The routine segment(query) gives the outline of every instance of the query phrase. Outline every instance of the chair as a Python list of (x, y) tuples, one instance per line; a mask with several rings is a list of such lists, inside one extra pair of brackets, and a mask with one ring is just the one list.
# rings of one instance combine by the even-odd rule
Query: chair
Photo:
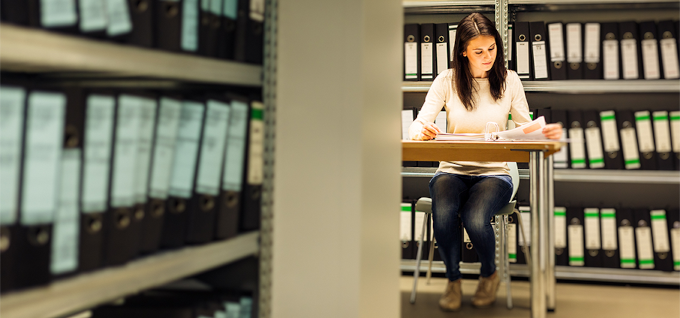
[[(498, 212), (495, 216), (494, 229), (496, 236), (496, 263), (499, 268), (499, 272), (502, 273), (501, 282), (506, 282), (507, 294), (507, 308), (512, 310), (512, 304), (509, 269), (509, 257), (507, 251), (508, 230), (507, 232), (508, 217), (514, 213), (516, 213), (519, 220), (522, 237), (524, 238), (524, 231), (519, 212), (515, 209), (516, 203), (515, 196), (519, 186), (519, 171), (515, 162), (507, 162), (513, 186), (513, 191), (509, 203)], [(422, 255), (422, 248), (427, 222), (432, 212), (432, 203), (431, 198), (421, 197), (416, 204), (416, 211), (427, 213), (423, 226), (423, 230), (420, 235), (418, 249), (416, 259), (416, 266), (414, 272), (414, 283), (410, 300), (411, 303), (415, 303), (417, 286), (417, 282), (420, 272), (420, 266)], [(435, 240), (432, 238), (429, 256), (429, 264), (427, 274), (427, 282), (429, 283), (433, 258)], [(503, 237), (502, 243), (499, 237)]]

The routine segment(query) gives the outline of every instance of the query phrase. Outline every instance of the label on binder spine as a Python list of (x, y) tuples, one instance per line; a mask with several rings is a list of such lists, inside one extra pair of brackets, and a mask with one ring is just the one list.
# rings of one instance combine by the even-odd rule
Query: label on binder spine
[(180, 120), (176, 144), (169, 194), (173, 196), (189, 199), (192, 195), (200, 137), (201, 133), (201, 127), (203, 123), (204, 107), (202, 103), (190, 101), (183, 101), (180, 116)]
[(632, 128), (624, 128), (620, 130), (622, 148), (624, 159), (626, 169), (640, 169), (640, 162), (635, 129), (631, 127)]
[(668, 234), (668, 227), (665, 210), (652, 210), (650, 212), (654, 251), (658, 253), (669, 252), (670, 250), (670, 244)]
[(198, 48), (199, 24), (199, 13), (198, 0), (183, 0), (181, 34), (181, 46), (184, 51), (196, 52)]
[(616, 213), (614, 209), (601, 209), (600, 212), (602, 236), (602, 249), (607, 250), (617, 250), (616, 229)]
[(582, 54), (581, 23), (570, 23), (566, 25), (567, 33), (567, 39), (568, 43), (567, 48), (567, 59), (568, 63), (581, 63), (583, 60)]
[(508, 223), (507, 225), (508, 237), (508, 243), (507, 241), (508, 248), (508, 252), (509, 262), (512, 263), (516, 263), (517, 261), (517, 229), (516, 224), (512, 223)]
[(81, 156), (81, 149), (65, 149), (62, 154), (59, 201), (53, 227), (52, 254), (50, 266), (51, 273), (56, 275), (74, 271), (78, 265), (79, 232), (80, 222), (78, 199), (80, 188)]
[(517, 72), (520, 78), (527, 79), (530, 73), (530, 67), (529, 42), (516, 42), (516, 46), (517, 54), (516, 52), (517, 60)]
[(263, 181), (264, 157), (263, 159), (264, 147), (264, 131), (263, 110), (264, 106), (262, 102), (254, 101), (251, 104), (250, 133), (248, 155), (249, 164), (248, 165), (247, 177), (246, 179), (249, 185), (261, 185)]
[(448, 61), (447, 57), (448, 45), (447, 43), (437, 43), (437, 50), (436, 54), (437, 60), (437, 74), (439, 74), (444, 71), (448, 70)]
[(604, 40), (603, 43), (603, 55), (604, 61), (603, 65), (604, 79), (619, 79), (619, 48), (618, 50), (619, 45), (617, 40)]
[(145, 203), (147, 199), (151, 159), (151, 150), (153, 142), (154, 125), (156, 118), (156, 114), (157, 104), (155, 99), (143, 98), (140, 107), (140, 124), (137, 148), (137, 154), (135, 180), (135, 202), (138, 204)]
[(105, 211), (108, 197), (109, 183), (109, 175), (111, 163), (111, 147), (113, 135), (113, 127), (115, 107), (115, 100), (113, 96), (98, 95), (92, 94), (87, 97), (87, 108), (85, 122), (85, 133), (83, 147), (84, 152), (82, 197), (81, 197), (83, 213), (93, 213)]
[(635, 268), (636, 266), (635, 245), (634, 230), (632, 226), (620, 226), (618, 229), (619, 242), (620, 248), (620, 264), (621, 268)]
[(569, 266), (584, 266), (584, 260), (583, 237), (583, 225), (568, 225), (568, 234), (569, 242), (568, 246), (569, 258)]
[(661, 50), (661, 54), (664, 71), (664, 79), (677, 79), (680, 75), (680, 69), (678, 63), (678, 59), (677, 44), (676, 39), (672, 38), (666, 39), (660, 39)]
[(433, 73), (433, 43), (421, 43), (421, 80), (431, 80), (434, 78)]
[(585, 34), (584, 61), (587, 63), (600, 63), (600, 23), (585, 23)]
[(621, 43), (621, 53), (623, 73), (623, 79), (635, 79), (639, 78), (638, 69), (638, 65), (637, 44), (635, 39), (624, 39), (620, 41)]
[(548, 30), (550, 42), (550, 57), (552, 62), (561, 61), (565, 61), (565, 56), (563, 40), (563, 30), (562, 23), (556, 23), (552, 24), (548, 24)]
[(672, 148), (671, 145), (670, 130), (668, 116), (668, 111), (656, 111), (652, 113), (654, 134), (654, 139), (657, 152), (663, 153), (667, 152), (671, 152)]
[(537, 42), (533, 42), (532, 44), (534, 63), (534, 79), (548, 79), (548, 68), (546, 58), (546, 47), (544, 41), (539, 41)]
[(106, 30), (108, 24), (106, 7), (105, 6), (105, 0), (79, 0), (80, 20), (80, 30), (85, 33), (89, 32)]
[(416, 42), (406, 42), (405, 45), (405, 79), (418, 79), (418, 50)]
[(0, 92), (0, 180), (4, 180), (0, 189), (0, 224), (4, 225), (15, 224), (17, 217), (20, 181), (21, 153), (23, 138), (25, 100), (26, 96), (26, 92), (24, 88), (6, 87), (2, 86)]
[(601, 249), (600, 234), (600, 225), (599, 210), (596, 208), (585, 208), (584, 211), (585, 238), (586, 249)]
[(671, 134), (672, 148), (673, 152), (680, 153), (680, 111), (673, 111), (669, 113), (670, 121), (670, 130)]
[(638, 265), (640, 269), (654, 269), (654, 259), (652, 245), (652, 236), (650, 227), (637, 227), (635, 230), (635, 237), (637, 245), (637, 250), (639, 258), (638, 261)]
[(586, 168), (585, 153), (585, 147), (583, 137), (583, 128), (569, 128), (569, 135), (571, 142), (570, 148), (571, 164), (571, 168)]
[(635, 113), (635, 117), (637, 133), (638, 141), (639, 151), (643, 153), (652, 152), (655, 150), (652, 129), (651, 119), (649, 111), (640, 111)]
[(562, 207), (554, 207), (554, 218), (555, 234), (554, 232), (555, 241), (554, 246), (557, 248), (567, 248), (567, 237), (566, 208)]
[(680, 228), (673, 227), (670, 231), (671, 240), (672, 244), (672, 249), (674, 268), (676, 271), (680, 270)]
[(643, 66), (644, 74), (644, 79), (659, 79), (660, 75), (658, 55), (658, 47), (656, 39), (646, 39), (641, 41), (642, 49)]
[(604, 144), (604, 150), (607, 152), (615, 152), (621, 149), (619, 147), (619, 142), (617, 126), (615, 115), (615, 111), (600, 111), (600, 117), (602, 129), (602, 136)]
[(160, 105), (155, 141), (151, 176), (149, 187), (149, 196), (155, 198), (163, 200), (167, 198), (175, 153), (175, 146), (177, 138), (181, 108), (181, 102), (170, 98), (164, 97), (160, 99)]
[(76, 5), (75, 0), (40, 0), (41, 25), (46, 28), (71, 26), (75, 25), (78, 19), (78, 14), (76, 10)]
[(599, 127), (591, 127), (585, 129), (585, 133), (587, 150), (589, 165), (590, 168), (604, 168), (604, 162), (602, 148), (601, 140), (601, 136)]
[(243, 172), (245, 160), (245, 150), (247, 133), (248, 117), (248, 104), (235, 100), (231, 102), (230, 121), (228, 131), (228, 138), (225, 150), (226, 151), (222, 184), (223, 191), (241, 191), (242, 188)]
[(400, 226), (400, 238), (402, 242), (409, 242), (412, 240), (411, 233), (411, 204), (409, 203), (401, 203)]
[(196, 192), (216, 196), (220, 193), (220, 174), (223, 164), (225, 144), (229, 119), (229, 113), (230, 109), (228, 104), (214, 100), (208, 100), (207, 107), (206, 117), (204, 126), (199, 167), (196, 184)]
[(112, 207), (121, 207), (132, 206), (135, 202), (135, 174), (137, 154), (138, 148), (137, 149), (141, 116), (142, 101), (140, 97), (129, 95), (120, 95), (118, 99), (118, 109), (115, 136), (114, 146), (111, 187), (111, 198), (110, 203)]
[(108, 22), (107, 32), (108, 36), (112, 37), (128, 33), (132, 31), (133, 27), (129, 13), (128, 2), (125, 0), (106, 0), (107, 23)]

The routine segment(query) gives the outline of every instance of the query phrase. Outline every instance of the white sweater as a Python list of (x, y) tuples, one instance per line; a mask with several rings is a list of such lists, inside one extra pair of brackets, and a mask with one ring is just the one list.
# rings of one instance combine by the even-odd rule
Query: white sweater
[[(409, 132), (411, 139), (415, 139), (421, 131), (423, 124), (427, 122), (433, 122), (443, 107), (447, 113), (447, 133), (483, 133), (487, 122), (496, 122), (501, 130), (505, 130), (509, 113), (518, 127), (531, 121), (527, 102), (521, 81), (515, 71), (508, 71), (506, 78), (506, 87), (502, 98), (497, 101), (493, 100), (490, 92), (488, 78), (475, 78), (478, 87), (477, 94), (472, 94), (475, 101), (475, 110), (467, 111), (452, 86), (452, 70), (450, 69), (439, 74), (434, 81), (427, 95), (424, 103), (416, 119), (410, 127)], [(441, 161), (438, 170), (450, 173), (470, 175), (493, 175), (509, 173), (507, 166), (504, 162), (477, 162), (463, 161), (449, 162)]]

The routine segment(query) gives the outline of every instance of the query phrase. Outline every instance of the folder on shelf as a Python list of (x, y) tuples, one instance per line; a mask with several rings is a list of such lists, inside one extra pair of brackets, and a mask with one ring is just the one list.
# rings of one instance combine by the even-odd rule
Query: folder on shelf
[(189, 53), (198, 53), (200, 38), (200, 24), (199, 20), (200, 18), (199, 14), (200, 8), (199, 0), (182, 0), (181, 19), (181, 27), (179, 45), (182, 52)]
[(26, 88), (19, 86), (8, 86), (4, 84), (0, 88), (0, 116), (4, 122), (0, 127), (0, 135), (2, 139), (0, 146), (0, 151), (3, 155), (3, 160), (0, 166), (0, 172), (3, 177), (3, 183), (0, 195), (0, 237), (2, 244), (0, 248), (0, 292), (5, 292), (14, 288), (14, 263), (18, 252), (15, 241), (20, 239), (17, 233), (18, 228), (17, 224), (21, 184), (22, 159), (23, 149), (26, 101)]
[[(434, 235), (434, 220), (431, 216), (430, 219), (430, 225), (429, 229), (430, 233), (428, 237), (430, 240), (430, 244), (428, 245), (434, 247), (433, 256), (433, 261), (442, 261), (441, 256), (439, 250), (438, 243), (435, 238)], [(434, 244), (432, 244), (432, 241), (434, 241)], [(428, 257), (429, 259), (429, 255), (428, 253)]]
[(617, 127), (616, 112), (612, 110), (607, 111), (601, 111), (599, 114), (604, 152), (604, 160), (605, 168), (610, 169), (623, 169), (623, 156), (619, 141), (619, 131)]
[[(557, 110), (553, 109), (550, 113), (551, 113), (551, 121), (562, 125), (562, 134), (564, 139), (568, 139), (569, 133), (569, 127), (567, 119), (567, 112), (564, 110)], [(554, 168), (562, 168), (564, 169), (569, 168), (570, 161), (569, 158), (569, 146), (565, 144), (560, 150), (560, 151), (554, 154), (553, 164)]]
[(614, 22), (610, 22), (601, 24), (602, 58), (603, 78), (607, 80), (617, 80), (621, 78), (621, 73), (620, 69), (621, 67), (619, 49), (619, 31), (618, 24)]
[(155, 41), (155, 47), (168, 51), (177, 52), (181, 50), (180, 42), (182, 30), (182, 2), (174, 0), (159, 0), (154, 8), (154, 15), (155, 27), (154, 31)]
[(419, 45), (420, 33), (420, 26), (417, 24), (404, 24), (404, 81), (420, 81), (420, 49)]
[(644, 209), (634, 209), (633, 213), (635, 221), (635, 236), (637, 251), (638, 269), (655, 269), (655, 264), (654, 262), (655, 258), (652, 240), (652, 235), (650, 215), (648, 210)]
[(635, 127), (635, 122), (633, 112), (628, 110), (620, 110), (615, 112), (616, 116), (617, 124), (619, 131), (620, 141), (624, 163), (624, 167), (626, 170), (639, 169), (641, 168), (640, 155), (637, 140), (637, 135)]
[(569, 263), (569, 266), (585, 266), (585, 256), (584, 252), (585, 248), (584, 235), (584, 215), (583, 208), (567, 207), (566, 211), (567, 223), (568, 221), (567, 230)]
[(16, 288), (21, 288), (45, 284), (50, 281), (50, 263), (53, 223), (57, 208), (57, 201), (59, 194), (59, 172), (61, 166), (64, 124), (67, 100), (65, 94), (59, 91), (33, 90), (28, 96), (26, 117), (24, 151), (20, 211), (20, 223), (17, 231), (18, 239), (14, 242), (18, 251), (15, 255), (13, 282)]
[(220, 25), (221, 29), (218, 35), (219, 39), (217, 41), (218, 58), (232, 60), (234, 59), (235, 49), (235, 41), (237, 29), (238, 9), (238, 0), (224, 0), (222, 7), (221, 21)]
[(218, 47), (220, 42), (224, 40), (222, 24), (222, 10), (223, 0), (210, 0), (208, 1), (201, 1), (200, 7), (199, 26), (200, 30), (199, 43), (199, 53), (205, 56), (214, 57), (218, 57)]
[(107, 36), (111, 39), (117, 41), (125, 41), (127, 37), (134, 29), (128, 0), (105, 0), (107, 16)]
[(449, 38), (448, 23), (440, 23), (435, 25), (435, 36), (436, 50), (435, 54), (436, 58), (436, 74), (435, 76), (448, 69), (450, 60), (449, 55)]
[(638, 111), (634, 113), (636, 130), (638, 140), (638, 144), (640, 156), (641, 168), (644, 170), (658, 170), (654, 138), (653, 136), (652, 121), (651, 116), (649, 111)]
[(584, 254), (584, 264), (588, 267), (602, 267), (602, 251), (600, 225), (600, 213), (598, 208), (583, 208), (584, 222), (584, 232), (586, 252)]
[(658, 165), (658, 170), (673, 170), (673, 156), (668, 111), (653, 111), (652, 116), (655, 146)]
[(661, 58), (661, 62), (663, 73), (663, 79), (678, 79), (680, 76), (680, 71), (678, 57), (678, 47), (677, 42), (678, 34), (678, 30), (670, 20), (658, 21), (658, 35)]
[(585, 64), (584, 73), (584, 79), (601, 79), (603, 78), (601, 58), (601, 43), (600, 36), (601, 38), (600, 23), (584, 23), (584, 60)]
[(455, 46), (455, 42), (458, 24), (454, 23), (449, 23), (448, 25), (449, 37), (449, 46), (448, 44), (449, 50), (449, 68), (453, 68), (453, 57), (455, 53), (454, 50)]
[(530, 22), (529, 24), (531, 48), (532, 66), (532, 80), (550, 80), (549, 70), (547, 58), (546, 37), (545, 22)]
[[(463, 224), (463, 228), (462, 235), (463, 237), (461, 250), (462, 252), (461, 262), (467, 263), (471, 263), (480, 262), (475, 248)], [(430, 245), (425, 245), (428, 246)]]
[(518, 251), (518, 239), (519, 239), (517, 219), (516, 214), (508, 215), (507, 230), (507, 250), (509, 263), (517, 263), (518, 261), (517, 257)]
[(514, 36), (515, 52), (516, 59), (515, 60), (517, 73), (520, 79), (527, 80), (532, 79), (532, 71), (531, 73), (532, 65), (530, 55), (531, 53), (529, 41), (530, 34), (529, 31), (529, 22), (515, 22)]
[(155, 135), (152, 156), (152, 163), (150, 167), (150, 174), (148, 195), (149, 203), (147, 206), (146, 215), (142, 224), (142, 234), (140, 240), (140, 252), (145, 254), (154, 252), (159, 248), (163, 226), (170, 184), (170, 180), (175, 154), (175, 147), (177, 140), (181, 109), (181, 103), (180, 99), (167, 96), (164, 96), (159, 99), (159, 105)]
[(621, 50), (622, 79), (642, 79), (642, 70), (640, 48), (640, 38), (638, 34), (638, 27), (636, 22), (619, 22), (619, 35)]
[(546, 27), (548, 31), (548, 36), (550, 55), (550, 72), (553, 80), (567, 80), (567, 70), (565, 48), (563, 25), (560, 21), (553, 23), (548, 23)]
[(669, 111), (671, 141), (673, 154), (673, 158), (674, 166), (675, 170), (680, 170), (680, 111)]
[(507, 51), (506, 53), (508, 69), (516, 71), (515, 60), (513, 46), (514, 46), (513, 41), (514, 40), (513, 33), (514, 25), (511, 23), (509, 24), (508, 25), (508, 32), (507, 36), (508, 42)]
[[(402, 140), (410, 140), (409, 129), (411, 125), (416, 117), (417, 112), (416, 108), (406, 109), (402, 110)], [(402, 164), (403, 167), (413, 167), (417, 166), (417, 161), (403, 161)]]
[(567, 247), (568, 247), (567, 240), (567, 222), (566, 207), (559, 207), (555, 206), (554, 209), (554, 227), (555, 232), (553, 233), (554, 237), (555, 257), (555, 265), (562, 266), (567, 266), (569, 262), (569, 257)]
[(79, 28), (80, 34), (90, 37), (97, 38), (105, 38), (108, 25), (106, 2), (105, 0), (78, 0), (79, 14)]
[(435, 51), (434, 44), (436, 40), (434, 34), (434, 24), (430, 23), (425, 23), (420, 25), (420, 36), (419, 40), (420, 44), (420, 57), (421, 81), (432, 81), (436, 75), (435, 60)]
[(30, 24), (29, 17), (29, 11), (28, 2), (25, 0), (4, 0), (0, 2), (0, 18), (2, 22), (7, 23), (18, 25), (28, 26)]
[(616, 219), (618, 239), (620, 255), (620, 268), (625, 268), (632, 269), (636, 268), (636, 256), (635, 235), (634, 226), (636, 223), (632, 210), (627, 208), (625, 208), (616, 210)]
[(247, 231), (256, 230), (260, 228), (261, 207), (261, 200), (263, 177), (264, 160), (263, 156), (264, 148), (264, 104), (260, 101), (255, 100), (250, 102), (251, 107), (250, 111), (250, 115), (248, 139), (246, 154), (247, 154), (245, 167), (246, 175), (244, 186), (244, 190), (242, 194), (243, 200), (243, 213), (240, 218), (240, 230)]
[[(518, 210), (521, 214), (521, 224), (518, 218), (517, 227), (517, 238), (518, 242), (517, 255), (517, 264), (527, 264), (526, 254), (530, 252), (527, 247), (532, 247), (531, 240), (531, 224), (532, 220), (529, 206), (519, 206)], [(524, 230), (524, 233), (522, 233), (522, 225)]]
[(587, 168), (586, 155), (586, 147), (584, 136), (584, 121), (582, 117), (582, 112), (578, 110), (570, 110), (568, 113), (568, 135), (571, 142), (569, 146), (570, 164), (570, 168), (577, 169)]
[(413, 240), (412, 233), (413, 229), (412, 224), (412, 202), (406, 203), (401, 203), (400, 224), (400, 238), (402, 246), (402, 253), (401, 259), (413, 259)]
[(605, 166), (603, 150), (602, 144), (603, 145), (600, 127), (600, 117), (596, 110), (587, 110), (583, 112), (583, 118), (586, 127), (585, 132), (588, 162), (589, 168), (593, 169), (604, 168)]
[(238, 234), (241, 210), (243, 206), (242, 199), (243, 184), (245, 177), (246, 143), (248, 139), (249, 108), (247, 99), (243, 97), (232, 95), (228, 95), (231, 102), (231, 108), (228, 129), (221, 189), (220, 203), (216, 219), (216, 239), (223, 239), (233, 237)]
[(132, 24), (132, 31), (125, 36), (125, 43), (143, 47), (153, 47), (154, 31), (154, 7), (158, 2), (154, 0), (127, 0), (129, 9), (130, 20)]
[(583, 29), (581, 23), (568, 23), (565, 25), (567, 42), (567, 61), (569, 64), (567, 75), (569, 79), (584, 79), (583, 52)]
[(161, 247), (170, 248), (177, 248), (183, 246), (185, 241), (187, 228), (186, 224), (190, 200), (193, 194), (203, 124), (204, 120), (205, 106), (202, 102), (187, 99), (182, 101), (179, 124), (170, 181), (169, 196), (166, 202), (166, 210), (161, 237)]
[(674, 266), (669, 237), (669, 224), (667, 221), (666, 210), (660, 209), (649, 211), (650, 216), (653, 240), (655, 269), (665, 271), (673, 271)]
[(187, 216), (187, 243), (205, 243), (214, 239), (216, 214), (219, 203), (221, 174), (223, 167), (230, 111), (230, 106), (224, 97), (210, 96), (206, 102), (206, 118), (204, 123), (194, 192), (192, 198), (189, 202), (189, 212)]
[(256, 64), (262, 64), (263, 60), (264, 24), (265, 0), (239, 0), (239, 18), (237, 28), (238, 28), (236, 42), (236, 60)]
[(657, 27), (654, 21), (639, 22), (639, 27), (641, 43), (641, 49), (643, 76), (644, 79), (659, 79), (661, 78), (659, 42), (658, 43), (659, 38), (657, 32)]
[(53, 31), (69, 33), (76, 33), (78, 29), (78, 13), (77, 6), (75, 1), (55, 1), (27, 0), (29, 1), (24, 1), (28, 7), (29, 23), (30, 25)]
[(602, 237), (602, 257), (601, 255), (602, 266), (608, 268), (619, 268), (620, 264), (617, 240), (617, 231), (616, 210), (611, 208), (600, 209), (600, 221)]
[(676, 209), (669, 209), (667, 217), (671, 247), (673, 263), (673, 270), (680, 271), (680, 210)]

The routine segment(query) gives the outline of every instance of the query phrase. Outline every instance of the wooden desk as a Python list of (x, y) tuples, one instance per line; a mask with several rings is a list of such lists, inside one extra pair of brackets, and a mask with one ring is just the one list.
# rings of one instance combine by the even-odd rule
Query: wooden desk
[(460, 141), (402, 141), (402, 161), (485, 161), (508, 162), (528, 162), (530, 170), (531, 240), (530, 288), (531, 294), (531, 318), (544, 318), (547, 310), (554, 311), (555, 307), (555, 284), (554, 235), (547, 235), (554, 232), (554, 217), (553, 168), (551, 155), (559, 151), (564, 143), (556, 141), (534, 142), (482, 142)]

